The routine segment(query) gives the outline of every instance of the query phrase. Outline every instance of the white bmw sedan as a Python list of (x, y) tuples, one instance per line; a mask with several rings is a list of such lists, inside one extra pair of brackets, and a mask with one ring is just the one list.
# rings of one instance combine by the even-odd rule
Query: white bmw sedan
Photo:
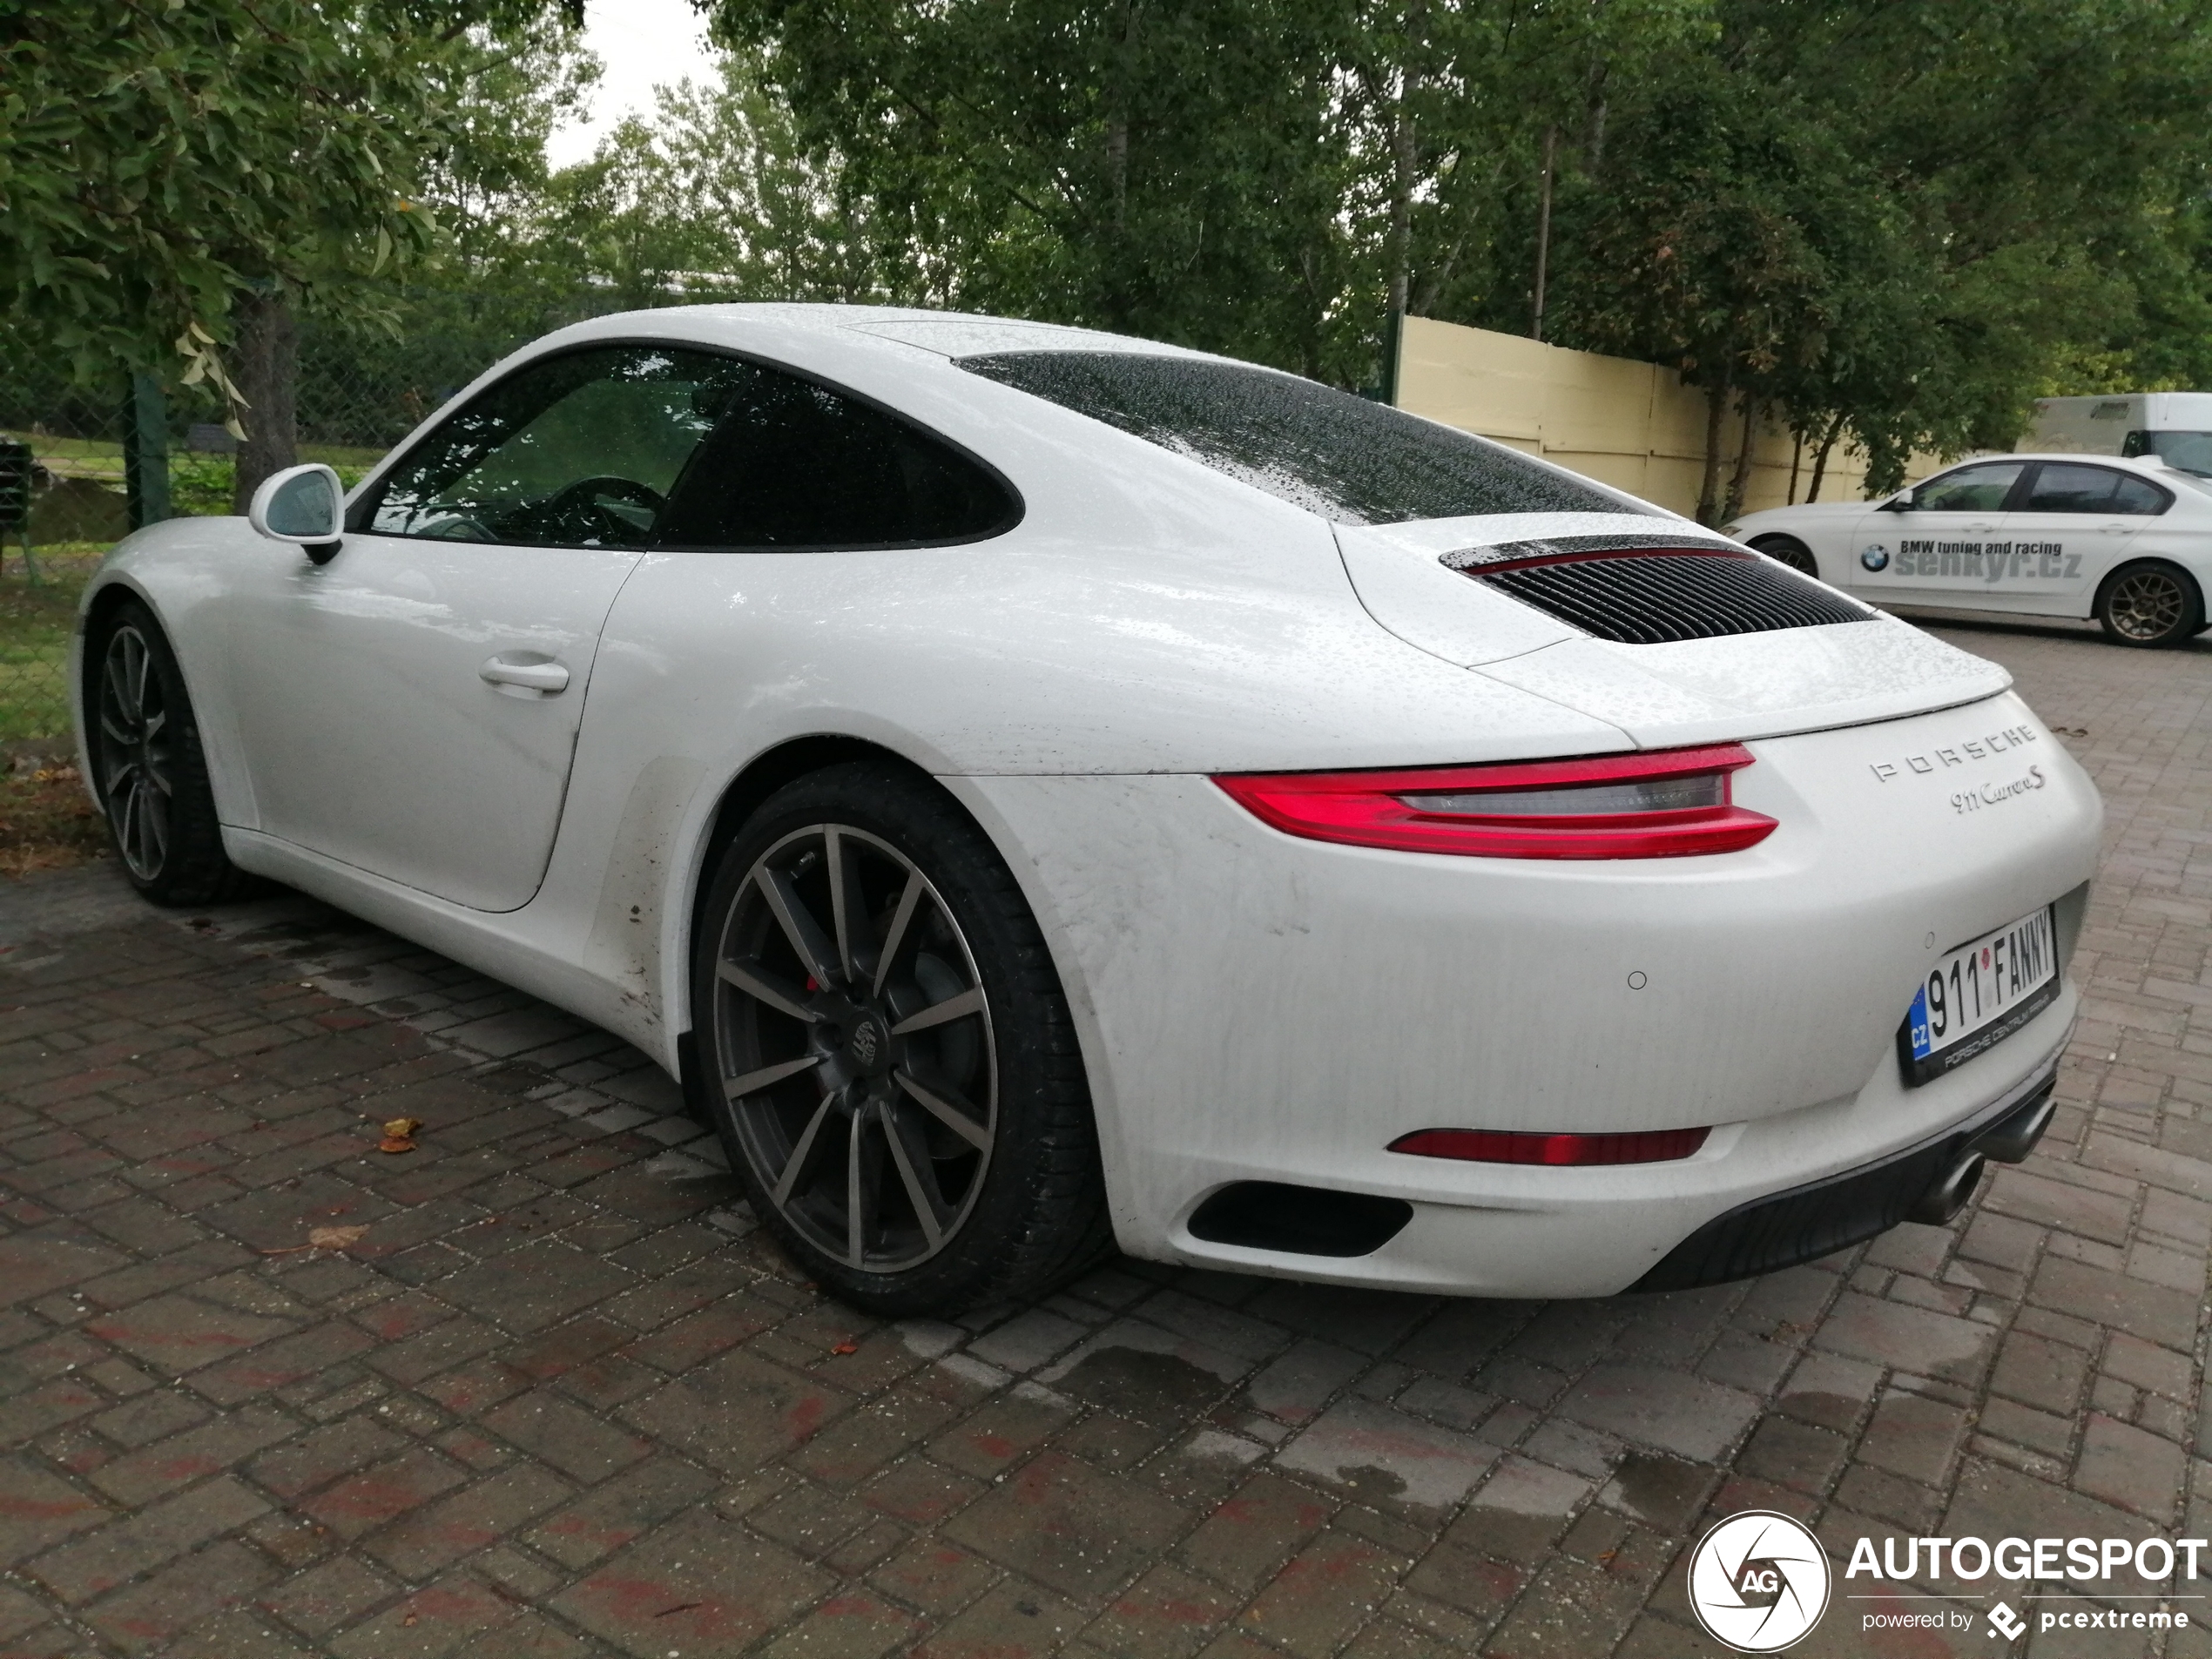
[(1878, 604), (2098, 620), (2109, 637), (2123, 644), (2148, 647), (2179, 645), (2208, 627), (2205, 593), (2212, 579), (2212, 479), (2170, 467), (2159, 458), (2020, 454), (1971, 460), (1878, 502), (1821, 503), (1754, 512), (1726, 528), (1728, 533), (1799, 570)]
[(1109, 1251), (1247, 1272), (1492, 1296), (1575, 1296), (1698, 1285), (1807, 1260), (1912, 1217), (1947, 1220), (1991, 1158), (2021, 1158), (2041, 1130), (2078, 995), (2069, 974), (2101, 820), (2094, 789), (1995, 668), (1691, 523), (1506, 448), (1290, 375), (1137, 340), (914, 311), (767, 306), (650, 311), (569, 327), (502, 362), (399, 446), (345, 501), (318, 467), (272, 479), (246, 519), (172, 520), (120, 544), (85, 592), (78, 663), (84, 766), (132, 880), (156, 902), (205, 904), (253, 872), (300, 888), (594, 1020), (657, 1055), (718, 1128), (751, 1204), (807, 1272), (869, 1308), (941, 1311), (1050, 1284)]

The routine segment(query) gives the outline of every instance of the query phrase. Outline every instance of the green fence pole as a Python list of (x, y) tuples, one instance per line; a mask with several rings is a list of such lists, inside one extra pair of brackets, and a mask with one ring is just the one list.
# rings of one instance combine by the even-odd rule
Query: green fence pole
[(135, 372), (130, 378), (123, 414), (125, 476), (130, 522), (134, 529), (172, 517), (167, 455), (166, 403), (158, 383), (152, 375)]

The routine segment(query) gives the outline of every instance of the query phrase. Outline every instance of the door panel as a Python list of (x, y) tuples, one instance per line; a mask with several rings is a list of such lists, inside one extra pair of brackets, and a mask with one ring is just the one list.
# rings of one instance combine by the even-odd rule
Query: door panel
[(2046, 462), (2040, 466), (2016, 511), (2006, 515), (2007, 567), (1992, 579), (1993, 590), (2042, 611), (2086, 617), (2101, 577), (2123, 559), (2142, 529), (2171, 502), (2162, 489), (2138, 477), (2094, 464)]
[(264, 831), (404, 884), (482, 910), (523, 906), (541, 885), (558, 826), (598, 636), (613, 600), (653, 536), (689, 460), (746, 370), (735, 360), (660, 344), (612, 344), (538, 357), (486, 389), (419, 442), (350, 509), (342, 548), (323, 566), (288, 551), (268, 553), (236, 592), (233, 657), (244, 743)]
[[(266, 563), (234, 597), (233, 664), (239, 718), (265, 831), (385, 877), (477, 909), (504, 911), (527, 903), (541, 882), (558, 825), (577, 727), (603, 619), (640, 554), (636, 550), (517, 548), (350, 534), (333, 562), (320, 567), (288, 550), (267, 549)], [(558, 691), (506, 682), (519, 678), (550, 684), (555, 666), (567, 671)]]
[(2028, 463), (2005, 461), (1973, 463), (1925, 482), (1914, 491), (1910, 509), (1877, 510), (1862, 524), (1854, 575), (1854, 590), (1878, 603), (1971, 606), (1987, 584), (1984, 575), (1991, 543), (2004, 541), (2005, 508)]

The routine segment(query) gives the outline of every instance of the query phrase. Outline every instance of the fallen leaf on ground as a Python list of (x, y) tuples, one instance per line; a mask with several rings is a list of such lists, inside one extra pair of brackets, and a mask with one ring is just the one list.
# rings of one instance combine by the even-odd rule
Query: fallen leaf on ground
[(831, 1352), (838, 1355), (848, 1355), (857, 1352), (858, 1343), (848, 1339), (834, 1345)]
[(260, 1251), (260, 1254), (270, 1256), (319, 1250), (342, 1250), (359, 1241), (370, 1229), (365, 1224), (340, 1227), (318, 1227), (310, 1230), (308, 1242), (301, 1245)]
[(415, 1149), (415, 1136), (423, 1126), (421, 1120), (411, 1117), (398, 1117), (385, 1122), (379, 1150), (386, 1153), (403, 1153)]

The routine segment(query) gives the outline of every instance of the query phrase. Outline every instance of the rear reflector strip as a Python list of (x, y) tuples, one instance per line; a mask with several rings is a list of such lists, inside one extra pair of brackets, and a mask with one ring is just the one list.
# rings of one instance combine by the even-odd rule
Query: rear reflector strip
[(1439, 1129), (1413, 1132), (1391, 1143), (1388, 1150), (1409, 1155), (1471, 1162), (1550, 1166), (1595, 1166), (1675, 1161), (1693, 1156), (1707, 1140), (1710, 1130), (1703, 1127), (1676, 1130), (1590, 1134), (1540, 1133)]
[(1777, 827), (1775, 819), (1732, 805), (1730, 777), (1754, 759), (1743, 746), (1728, 745), (1502, 765), (1378, 772), (1218, 775), (1214, 783), (1264, 822), (1285, 833), (1307, 839), (1393, 850), (1514, 859), (1608, 860), (1689, 856), (1737, 851), (1757, 844)]

